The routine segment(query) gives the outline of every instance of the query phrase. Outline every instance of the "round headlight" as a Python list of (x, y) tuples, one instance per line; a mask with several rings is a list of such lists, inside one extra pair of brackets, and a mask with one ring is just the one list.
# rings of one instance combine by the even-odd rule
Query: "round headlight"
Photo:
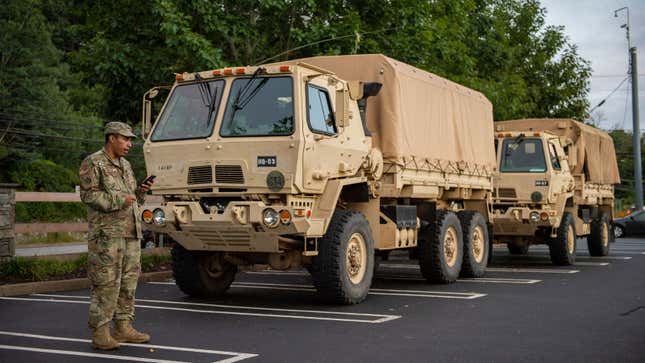
[(542, 199), (542, 193), (538, 191), (536, 191), (531, 194), (531, 200), (535, 203), (537, 203), (541, 201)]
[(277, 226), (280, 221), (279, 215), (277, 211), (271, 208), (270, 208), (263, 210), (263, 223), (267, 226), (272, 228)]
[(165, 222), (165, 212), (161, 209), (155, 209), (152, 214), (153, 219), (155, 224), (160, 225), (164, 224)]
[(540, 214), (538, 212), (534, 211), (532, 212), (531, 212), (529, 216), (531, 221), (534, 222), (538, 222), (540, 219)]
[(153, 213), (149, 210), (147, 209), (143, 211), (142, 215), (142, 219), (144, 222), (149, 224), (152, 223), (153, 217)]

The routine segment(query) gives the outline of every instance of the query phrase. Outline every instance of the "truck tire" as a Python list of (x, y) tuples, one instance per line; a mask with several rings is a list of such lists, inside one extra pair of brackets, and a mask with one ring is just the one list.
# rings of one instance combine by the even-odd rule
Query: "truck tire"
[(529, 249), (529, 243), (524, 243), (520, 245), (510, 242), (511, 243), (507, 243), (507, 247), (510, 254), (513, 255), (525, 255), (528, 253)]
[(489, 247), (488, 227), (485, 219), (479, 212), (473, 211), (463, 211), (458, 214), (463, 233), (463, 258), (460, 276), (472, 278), (483, 277), (486, 271), (488, 261)]
[(553, 264), (562, 266), (575, 264), (576, 248), (577, 235), (576, 235), (573, 215), (567, 211), (563, 215), (561, 223), (557, 230), (557, 237), (549, 240), (549, 249), (551, 260)]
[(224, 260), (222, 253), (193, 252), (187, 250), (179, 244), (175, 244), (172, 249), (172, 258), (173, 276), (178, 287), (189, 296), (205, 298), (215, 297), (224, 294), (233, 282), (237, 270), (236, 266)]
[(609, 217), (607, 213), (603, 212), (597, 220), (592, 221), (591, 226), (591, 232), (587, 239), (588, 249), (591, 256), (607, 256), (609, 253), (609, 246), (611, 229), (609, 222)]
[(320, 241), (319, 245), (318, 254), (313, 260), (312, 269), (312, 277), (314, 285), (322, 298), (327, 301), (339, 304), (358, 304), (366, 298), (370, 288), (374, 270), (374, 243), (369, 223), (363, 215), (359, 212), (347, 210), (336, 210), (332, 218), (327, 231)]
[(444, 210), (437, 211), (435, 219), (420, 233), (420, 237), (418, 243), (418, 253), (420, 270), (424, 278), (432, 283), (451, 283), (456, 281), (459, 276), (461, 268), (463, 256), (463, 236), (460, 222), (458, 217), (452, 212)]

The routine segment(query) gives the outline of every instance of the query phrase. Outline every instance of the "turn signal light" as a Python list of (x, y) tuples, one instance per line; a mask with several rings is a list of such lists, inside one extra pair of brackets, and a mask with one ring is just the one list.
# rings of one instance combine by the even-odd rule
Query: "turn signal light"
[(144, 222), (149, 224), (152, 223), (153, 217), (153, 213), (149, 210), (145, 209), (142, 214), (142, 218)]
[(543, 222), (544, 221), (548, 220), (548, 213), (544, 212), (541, 212), (540, 214), (540, 218)]
[(281, 210), (279, 213), (279, 215), (281, 223), (286, 225), (287, 224), (291, 223), (291, 213), (287, 210)]

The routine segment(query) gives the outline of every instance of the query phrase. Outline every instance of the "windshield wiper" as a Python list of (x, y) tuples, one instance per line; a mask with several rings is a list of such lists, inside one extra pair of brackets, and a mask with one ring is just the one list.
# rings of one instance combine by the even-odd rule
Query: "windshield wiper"
[[(233, 106), (234, 111), (244, 108), (246, 105), (264, 85), (268, 80), (267, 78), (262, 79), (259, 84), (254, 87), (252, 91), (246, 96), (246, 93), (252, 84), (255, 79), (261, 74), (266, 73), (265, 68), (259, 67), (253, 74), (246, 84), (237, 92), (235, 100)], [(244, 95), (244, 98), (241, 96)]]
[(217, 93), (217, 87), (215, 87), (215, 88), (212, 92), (212, 93), (209, 105), (208, 107), (209, 109), (207, 120), (207, 125), (211, 124), (210, 123), (211, 118), (216, 106)]
[(205, 107), (209, 107), (209, 101), (212, 97), (211, 96), (211, 91), (210, 86), (207, 82), (203, 82), (203, 80), (199, 74), (195, 72), (195, 80), (199, 82), (197, 85), (198, 90), (199, 90), (202, 102)]

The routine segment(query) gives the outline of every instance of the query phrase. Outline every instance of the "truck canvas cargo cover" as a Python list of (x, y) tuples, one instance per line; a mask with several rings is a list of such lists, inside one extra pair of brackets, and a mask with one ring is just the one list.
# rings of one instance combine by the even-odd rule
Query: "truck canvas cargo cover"
[(380, 54), (324, 56), (292, 60), (275, 64), (310, 64), (332, 72), (345, 81), (380, 82), (383, 86), (378, 96), (368, 98), (367, 107), (367, 125), (373, 136), (373, 144), (381, 149), (385, 159), (390, 161), (411, 160), (422, 163), (426, 161), (430, 162), (467, 164), (469, 169), (476, 169), (490, 176), (495, 169), (494, 132), (493, 127), (492, 104), (483, 94), (465, 87), (433, 74)]
[(545, 131), (556, 135), (571, 138), (576, 148), (576, 165), (572, 169), (572, 174), (585, 174), (586, 180), (593, 183), (608, 184), (619, 184), (620, 180), (613, 140), (606, 132), (572, 119), (548, 119), (527, 119), (500, 121), (495, 123), (496, 130), (500, 132), (507, 131)]

